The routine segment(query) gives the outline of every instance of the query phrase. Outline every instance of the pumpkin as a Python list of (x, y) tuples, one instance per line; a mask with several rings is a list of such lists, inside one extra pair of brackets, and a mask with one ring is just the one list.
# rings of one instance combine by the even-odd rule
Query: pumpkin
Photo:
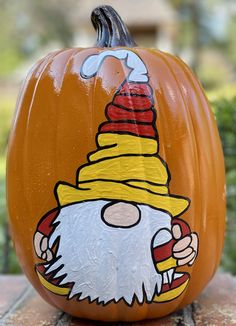
[(137, 47), (120, 17), (110, 6), (100, 6), (92, 12), (92, 21), (98, 33), (97, 43), (94, 47), (65, 49), (51, 53), (37, 63), (31, 70), (21, 90), (9, 142), (7, 169), (7, 191), (10, 225), (15, 248), (23, 270), (34, 287), (47, 302), (77, 317), (108, 321), (131, 321), (161, 317), (181, 308), (190, 303), (196, 298), (214, 274), (219, 263), (223, 245), (225, 222), (225, 191), (224, 164), (221, 145), (215, 120), (201, 86), (188, 67), (179, 58), (157, 50)]

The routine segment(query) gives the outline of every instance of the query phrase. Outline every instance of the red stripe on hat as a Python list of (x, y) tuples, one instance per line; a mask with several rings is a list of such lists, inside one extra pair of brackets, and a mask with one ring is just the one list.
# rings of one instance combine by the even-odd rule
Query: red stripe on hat
[(140, 122), (152, 123), (154, 121), (155, 117), (153, 110), (148, 110), (143, 112), (135, 111), (128, 111), (124, 109), (118, 107), (111, 104), (107, 107), (106, 112), (106, 113), (110, 120), (114, 121), (127, 120), (131, 120), (135, 121)]
[(156, 132), (153, 126), (154, 125), (142, 124), (131, 123), (121, 122), (122, 123), (114, 122), (106, 122), (100, 126), (100, 132), (115, 132), (120, 133), (118, 132), (126, 133), (130, 133), (134, 134), (138, 136), (142, 136), (147, 137), (156, 138)]
[(153, 104), (149, 97), (135, 96), (129, 96), (121, 95), (117, 95), (114, 97), (113, 104), (121, 106), (128, 109), (135, 110), (143, 110), (152, 109), (150, 108), (154, 105)]
[(141, 95), (152, 96), (152, 91), (151, 87), (147, 84), (135, 83), (126, 82), (121, 88), (118, 92), (120, 94), (124, 94)]

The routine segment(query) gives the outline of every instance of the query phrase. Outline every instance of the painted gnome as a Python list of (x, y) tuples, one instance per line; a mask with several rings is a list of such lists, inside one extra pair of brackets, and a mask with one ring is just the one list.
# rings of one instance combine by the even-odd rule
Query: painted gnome
[(140, 303), (163, 302), (172, 300), (182, 294), (189, 282), (189, 273), (176, 271), (177, 266), (193, 264), (197, 255), (198, 247), (198, 237), (179, 216), (187, 210), (190, 202), (187, 198), (170, 194), (169, 189), (170, 175), (166, 164), (158, 154), (158, 134), (156, 128), (156, 115), (152, 90), (149, 84), (148, 72), (142, 60), (132, 50), (119, 50), (104, 51), (86, 58), (81, 69), (81, 77), (90, 78), (96, 75), (104, 60), (108, 57), (124, 60), (131, 73), (116, 92), (112, 101), (106, 107), (105, 112), (107, 120), (100, 125), (97, 136), (97, 149), (88, 156), (88, 163), (80, 167), (77, 174), (77, 186), (60, 182), (55, 186), (59, 207), (45, 215), (39, 223), (34, 238), (35, 252), (42, 261), (36, 265), (36, 271), (43, 286), (53, 293), (81, 300), (87, 299), (105, 305), (110, 302), (117, 302), (122, 299), (128, 305), (132, 305), (135, 300)]

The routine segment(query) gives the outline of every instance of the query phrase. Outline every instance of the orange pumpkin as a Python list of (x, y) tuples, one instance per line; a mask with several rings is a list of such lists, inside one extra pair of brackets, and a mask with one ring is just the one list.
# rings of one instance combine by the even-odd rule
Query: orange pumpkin
[(200, 85), (190, 70), (179, 58), (156, 50), (136, 47), (118, 14), (108, 5), (93, 10), (92, 21), (99, 33), (96, 47), (85, 49), (78, 48), (61, 50), (50, 54), (38, 62), (31, 70), (20, 93), (9, 143), (7, 170), (7, 193), (11, 230), (16, 251), (25, 274), (43, 298), (51, 304), (77, 317), (108, 321), (132, 321), (164, 316), (192, 302), (212, 277), (219, 263), (223, 245), (225, 222), (225, 187), (223, 155), (215, 119)]

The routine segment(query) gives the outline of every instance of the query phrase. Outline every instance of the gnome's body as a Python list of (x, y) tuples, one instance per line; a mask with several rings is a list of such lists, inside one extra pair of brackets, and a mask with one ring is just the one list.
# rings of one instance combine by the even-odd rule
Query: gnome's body
[(130, 306), (136, 299), (139, 303), (148, 302), (162, 302), (172, 300), (181, 294), (187, 287), (190, 275), (176, 271), (176, 267), (187, 264), (191, 265), (196, 258), (198, 245), (197, 235), (191, 232), (186, 222), (178, 218), (189, 206), (189, 199), (169, 193), (170, 174), (165, 163), (158, 154), (158, 134), (156, 128), (156, 115), (153, 96), (146, 68), (141, 59), (131, 50), (118, 50), (114, 51), (105, 51), (87, 58), (82, 67), (81, 74), (85, 79), (94, 76), (108, 55), (124, 61), (131, 71), (127, 79), (117, 91), (111, 103), (107, 105), (105, 113), (108, 120), (100, 125), (97, 136), (98, 149), (89, 155), (87, 164), (79, 168), (77, 186), (58, 182), (56, 190), (59, 203), (59, 208), (48, 213), (41, 219), (35, 234), (35, 248), (37, 255), (45, 261), (35, 266), (40, 280), (47, 289), (59, 295), (66, 295), (70, 299), (75, 296), (79, 300), (87, 299), (102, 304), (123, 300)]

